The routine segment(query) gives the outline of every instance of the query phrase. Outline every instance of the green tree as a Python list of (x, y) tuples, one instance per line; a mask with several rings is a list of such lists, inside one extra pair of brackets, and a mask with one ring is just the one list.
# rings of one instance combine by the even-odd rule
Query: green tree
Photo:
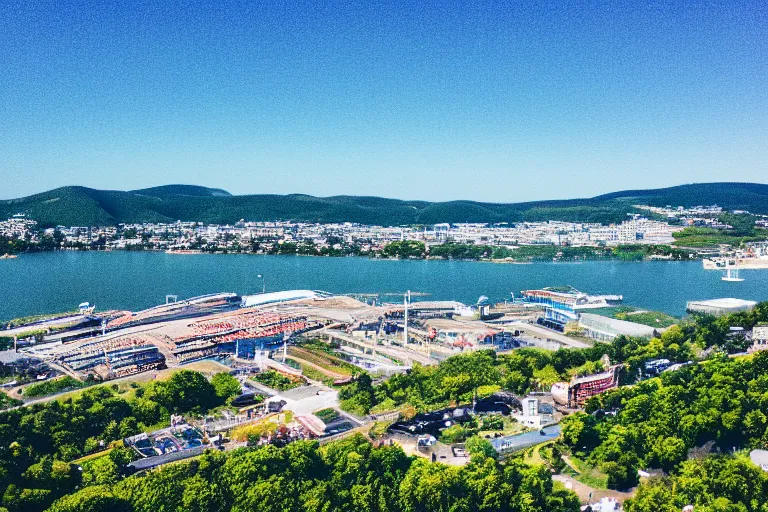
[(492, 444), (486, 439), (476, 435), (467, 439), (465, 445), (466, 451), (474, 458), (478, 456), (482, 458), (495, 458), (498, 456), (498, 452), (494, 449)]
[(211, 383), (215, 391), (216, 395), (221, 402), (227, 402), (241, 394), (242, 389), (239, 381), (231, 375), (227, 373), (218, 373), (211, 378)]

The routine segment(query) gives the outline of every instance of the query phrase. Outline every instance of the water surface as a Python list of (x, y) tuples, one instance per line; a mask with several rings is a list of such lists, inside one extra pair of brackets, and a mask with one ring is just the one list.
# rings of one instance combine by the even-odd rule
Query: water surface
[(72, 309), (85, 300), (96, 304), (99, 310), (114, 309), (139, 310), (165, 301), (165, 294), (175, 294), (182, 298), (215, 292), (256, 293), (261, 291), (260, 274), (264, 276), (267, 290), (310, 289), (341, 293), (401, 292), (408, 289), (432, 294), (429, 298), (474, 303), (482, 294), (494, 301), (509, 299), (511, 292), (540, 287), (571, 285), (585, 292), (622, 294), (627, 304), (682, 316), (688, 300), (730, 297), (754, 300), (768, 300), (768, 270), (741, 271), (744, 283), (722, 282), (718, 271), (705, 271), (700, 262), (677, 262), (657, 261), (639, 262), (599, 261), (572, 263), (497, 264), (484, 262), (442, 261), (402, 261), (355, 258), (249, 255), (170, 255), (159, 252), (60, 252), (21, 255), (18, 259), (0, 260), (0, 319)]

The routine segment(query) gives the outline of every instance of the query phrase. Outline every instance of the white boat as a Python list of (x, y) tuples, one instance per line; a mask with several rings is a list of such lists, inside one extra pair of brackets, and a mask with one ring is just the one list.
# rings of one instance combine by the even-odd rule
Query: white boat
[(92, 313), (95, 309), (95, 305), (91, 305), (87, 302), (82, 302), (78, 307), (80, 314), (88, 314)]
[(726, 267), (724, 274), (721, 279), (727, 282), (741, 282), (745, 280), (739, 277), (739, 273), (738, 269), (730, 268), (731, 267)]

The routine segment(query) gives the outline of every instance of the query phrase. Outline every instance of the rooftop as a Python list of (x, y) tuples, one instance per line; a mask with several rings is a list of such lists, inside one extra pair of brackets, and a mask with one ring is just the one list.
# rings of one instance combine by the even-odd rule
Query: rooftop
[(753, 307), (758, 303), (754, 301), (732, 298), (717, 298), (717, 299), (694, 301), (690, 301), (688, 305), (696, 305), (711, 306), (723, 308), (734, 308)]
[(607, 334), (620, 334), (638, 337), (648, 337), (653, 335), (655, 330), (662, 330), (650, 326), (589, 313), (581, 313), (580, 318), (580, 323), (586, 327), (606, 331)]

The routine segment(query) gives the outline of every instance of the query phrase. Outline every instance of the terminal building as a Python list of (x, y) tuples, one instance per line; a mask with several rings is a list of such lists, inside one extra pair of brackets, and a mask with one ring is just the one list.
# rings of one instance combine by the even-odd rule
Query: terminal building
[(577, 324), (582, 316), (581, 311), (608, 307), (621, 303), (624, 298), (620, 295), (600, 295), (592, 296), (569, 287), (563, 289), (547, 288), (536, 290), (526, 290), (521, 292), (522, 302), (544, 306), (544, 316), (536, 320), (540, 325), (561, 332), (565, 332), (568, 324)]

